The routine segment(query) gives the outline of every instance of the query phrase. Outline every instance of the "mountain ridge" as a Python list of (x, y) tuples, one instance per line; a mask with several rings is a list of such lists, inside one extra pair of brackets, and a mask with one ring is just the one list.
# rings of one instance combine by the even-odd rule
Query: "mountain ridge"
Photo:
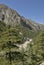
[(3, 4), (0, 4), (0, 21), (2, 21), (7, 25), (11, 25), (9, 26), (16, 27), (14, 26), (19, 25), (29, 28), (31, 30), (37, 31), (44, 30), (44, 25), (36, 23), (35, 21), (35, 23), (31, 20), (29, 20), (24, 17), (20, 15), (19, 16), (19, 12), (18, 14), (17, 11), (12, 9), (7, 6)]

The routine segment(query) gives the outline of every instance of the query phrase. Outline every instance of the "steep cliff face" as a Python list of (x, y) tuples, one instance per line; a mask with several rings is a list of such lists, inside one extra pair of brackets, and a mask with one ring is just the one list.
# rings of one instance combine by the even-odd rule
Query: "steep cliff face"
[(37, 23), (32, 22), (32, 21), (27, 19), (22, 16), (21, 16), (14, 10), (13, 10), (7, 6), (3, 4), (0, 4), (0, 21), (2, 21), (7, 25), (9, 25), (15, 27), (15, 25), (21, 25), (30, 29), (31, 30), (37, 31), (40, 30), (44, 30), (44, 25), (41, 25)]

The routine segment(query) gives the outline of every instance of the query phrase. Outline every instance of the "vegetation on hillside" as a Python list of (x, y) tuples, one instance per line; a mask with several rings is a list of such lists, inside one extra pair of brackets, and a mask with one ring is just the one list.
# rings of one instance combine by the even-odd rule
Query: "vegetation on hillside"
[[(0, 65), (40, 65), (44, 60), (44, 31), (36, 32), (33, 31), (28, 29), (27, 28), (20, 25), (17, 25), (15, 28), (10, 26), (6, 26), (4, 23), (0, 22)], [(31, 38), (34, 40), (29, 44), (27, 45), (26, 50), (22, 47), (23, 48), (19, 50), (19, 45), (22, 44), (23, 44), (24, 40), (24, 38)], [(33, 45), (32, 43), (33, 41)]]

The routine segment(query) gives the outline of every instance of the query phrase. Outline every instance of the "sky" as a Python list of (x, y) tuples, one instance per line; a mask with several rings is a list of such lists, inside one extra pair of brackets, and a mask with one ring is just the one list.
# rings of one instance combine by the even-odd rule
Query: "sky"
[(20, 15), (26, 17), (24, 18), (30, 19), (39, 23), (40, 23), (44, 24), (44, 0), (0, 0), (0, 4), (4, 4), (17, 11)]

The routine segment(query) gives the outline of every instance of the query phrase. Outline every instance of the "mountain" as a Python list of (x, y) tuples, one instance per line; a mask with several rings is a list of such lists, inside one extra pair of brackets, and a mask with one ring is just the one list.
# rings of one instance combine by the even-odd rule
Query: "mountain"
[(0, 21), (3, 21), (7, 26), (10, 25), (10, 26), (15, 27), (17, 24), (17, 26), (20, 25), (24, 27), (29, 28), (29, 30), (37, 31), (44, 30), (44, 25), (36, 23), (31, 20), (29, 20), (22, 16), (18, 14), (16, 10), (14, 10), (3, 4), (0, 4)]
[(0, 65), (41, 65), (44, 61), (44, 25), (42, 24), (37, 23), (31, 20), (29, 20), (24, 17), (20, 15), (14, 10), (3, 4), (0, 4)]

